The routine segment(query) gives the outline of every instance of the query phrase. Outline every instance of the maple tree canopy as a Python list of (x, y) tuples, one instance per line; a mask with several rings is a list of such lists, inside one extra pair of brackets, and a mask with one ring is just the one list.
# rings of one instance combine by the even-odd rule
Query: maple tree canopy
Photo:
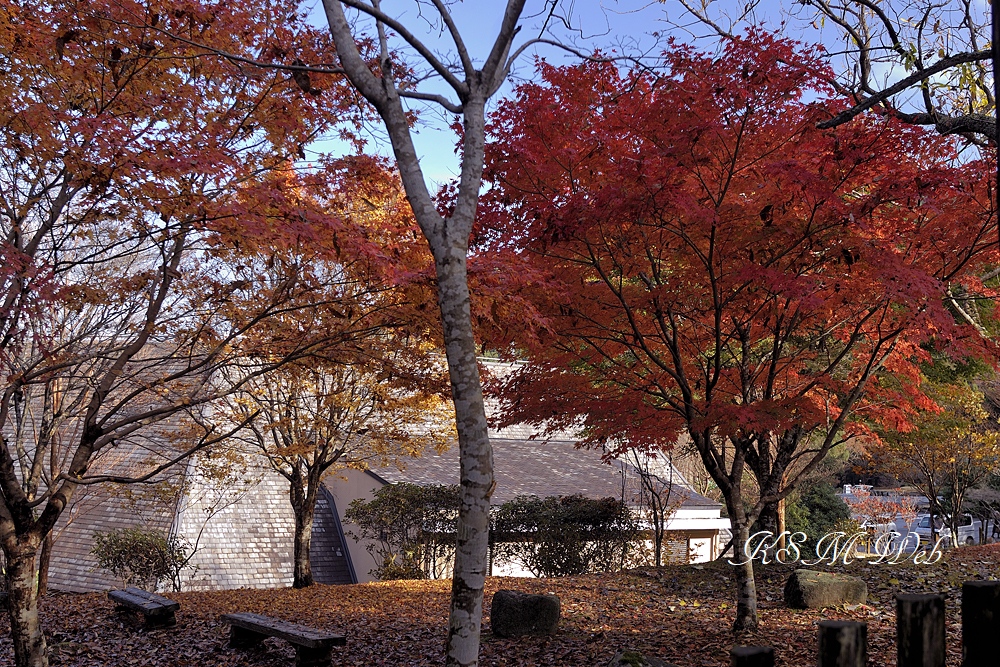
[[(146, 480), (219, 437), (200, 417), (198, 407), (234, 389), (208, 380), (256, 355), (268, 361), (244, 374), (261, 373), (291, 357), (348, 345), (374, 325), (364, 322), (352, 290), (392, 256), (365, 235), (390, 233), (343, 220), (317, 207), (304, 211), (306, 181), (292, 170), (309, 142), (343, 122), (357, 121), (364, 115), (351, 91), (336, 74), (283, 70), (299, 62), (333, 62), (335, 55), (329, 34), (306, 26), (297, 0), (278, 0), (264, 4), (179, 1), (168, 5), (121, 0), (59, 1), (48, 3), (7, 3), (0, 23), (0, 253), (0, 422), (6, 435), (0, 446), (0, 534), (15, 662), (20, 667), (45, 667), (48, 658), (36, 604), (55, 525), (82, 484)], [(98, 458), (176, 416), (192, 433), (141, 473), (109, 470)], [(290, 316), (306, 310), (313, 314), (312, 322)]]
[[(918, 365), (933, 347), (957, 356), (992, 356), (993, 350), (971, 325), (959, 322), (943, 301), (951, 285), (982, 293), (976, 272), (995, 259), (995, 220), (987, 161), (959, 161), (953, 142), (886, 119), (871, 118), (829, 131), (816, 124), (842, 108), (822, 82), (829, 75), (819, 61), (764, 33), (730, 41), (716, 59), (676, 45), (666, 56), (663, 77), (595, 61), (569, 67), (538, 66), (542, 82), (523, 85), (493, 116), (485, 176), (492, 185), (475, 235), (479, 256), (494, 256), (476, 272), (485, 289), (513, 295), (499, 314), (478, 304), (480, 330), (490, 347), (538, 362), (524, 367), (501, 390), (504, 423), (523, 421), (559, 428), (584, 424), (588, 442), (649, 449), (671, 447), (682, 431), (757, 441), (762, 457), (766, 443), (813, 432), (859, 434), (867, 420), (905, 425), (913, 405), (928, 405), (920, 393)], [(894, 382), (874, 382), (881, 372), (893, 375)]]

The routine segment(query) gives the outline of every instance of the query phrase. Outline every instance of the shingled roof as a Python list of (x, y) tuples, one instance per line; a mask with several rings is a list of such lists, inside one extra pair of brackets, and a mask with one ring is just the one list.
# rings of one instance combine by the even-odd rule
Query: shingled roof
[[(636, 474), (627, 463), (614, 459), (605, 464), (600, 451), (577, 448), (573, 441), (492, 438), (496, 487), (492, 499), (493, 504), (499, 504), (523, 495), (534, 495), (540, 497), (581, 494), (590, 498), (621, 497), (623, 474)], [(458, 446), (456, 444), (441, 454), (430, 453), (418, 458), (406, 459), (404, 468), (389, 467), (373, 469), (372, 473), (386, 483), (407, 482), (420, 485), (441, 484), (456, 484), (459, 480)], [(686, 494), (682, 508), (710, 507), (717, 508), (721, 505), (691, 490), (680, 474), (674, 471), (674, 479), (677, 492)]]
[[(79, 486), (55, 527), (49, 572), (49, 586), (62, 591), (83, 592), (118, 587), (122, 583), (111, 574), (100, 569), (91, 551), (95, 544), (94, 533), (133, 527), (168, 532), (173, 522), (182, 479), (182, 468), (176, 467), (156, 475), (149, 484), (128, 486), (105, 483)], [(107, 475), (138, 476), (163, 462), (165, 456), (172, 452), (172, 436), (179, 427), (178, 419), (170, 419), (148, 428), (140, 437), (124, 438), (94, 459), (89, 472), (94, 476)]]

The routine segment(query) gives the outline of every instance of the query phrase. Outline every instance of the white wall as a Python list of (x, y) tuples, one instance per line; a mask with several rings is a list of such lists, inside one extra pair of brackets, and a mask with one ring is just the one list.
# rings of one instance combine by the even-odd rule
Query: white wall
[(377, 478), (364, 471), (349, 469), (333, 473), (324, 480), (324, 484), (333, 496), (345, 536), (346, 544), (359, 583), (369, 582), (374, 580), (370, 572), (380, 565), (365, 548), (372, 542), (368, 540), (356, 541), (349, 533), (360, 534), (357, 526), (346, 521), (344, 515), (350, 503), (355, 499), (371, 500), (377, 490), (383, 485)]

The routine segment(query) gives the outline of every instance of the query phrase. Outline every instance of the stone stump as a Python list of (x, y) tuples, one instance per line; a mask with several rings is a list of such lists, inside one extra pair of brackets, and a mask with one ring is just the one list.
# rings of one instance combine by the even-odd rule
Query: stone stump
[(550, 635), (556, 632), (560, 614), (560, 601), (556, 595), (535, 595), (509, 590), (498, 590), (493, 597), (491, 608), (491, 625), (494, 636), (503, 638), (527, 635)]
[(862, 579), (847, 575), (801, 569), (797, 569), (789, 578), (784, 588), (784, 598), (786, 606), (794, 608), (820, 608), (848, 604), (865, 604), (867, 599), (867, 586)]

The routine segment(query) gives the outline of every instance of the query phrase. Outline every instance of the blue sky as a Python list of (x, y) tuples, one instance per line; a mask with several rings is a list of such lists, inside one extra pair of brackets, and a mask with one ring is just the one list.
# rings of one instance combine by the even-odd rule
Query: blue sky
[[(690, 23), (679, 3), (636, 0), (568, 0), (559, 5), (573, 28), (559, 27), (555, 32), (561, 39), (587, 52), (597, 48), (608, 50), (618, 47), (637, 52), (648, 50), (660, 51), (654, 32), (674, 34), (678, 39), (690, 40), (694, 36), (703, 36), (709, 34), (703, 26), (692, 26), (694, 33), (678, 29), (670, 23)], [(453, 179), (458, 174), (458, 159), (455, 153), (456, 135), (447, 127), (451, 117), (433, 106), (417, 106), (422, 121), (413, 133), (426, 178), (434, 185)], [(502, 0), (467, 0), (451, 4), (452, 15), (473, 58), (481, 63), (490, 50), (506, 3)], [(393, 15), (442, 53), (454, 52), (450, 39), (418, 14), (416, 2), (383, 0), (383, 9)], [(499, 99), (510, 93), (515, 82), (533, 77), (535, 55), (553, 62), (575, 63), (576, 57), (550, 46), (540, 45), (527, 50), (519, 59), (511, 79), (493, 100)], [(538, 13), (545, 5), (541, 0), (529, 0), (521, 22), (522, 28), (517, 45), (538, 34), (542, 21)], [(326, 24), (319, 0), (310, 0), (315, 3), (311, 16), (318, 26)], [(387, 142), (373, 136), (369, 149), (389, 155)], [(443, 82), (429, 82), (421, 89), (444, 93), (450, 92)], [(325, 142), (316, 148), (327, 151), (336, 150), (337, 142)], [(702, 40), (706, 49), (712, 45), (709, 40)]]
[[(711, 30), (693, 20), (677, 0), (562, 0), (559, 6), (570, 27), (561, 26), (552, 32), (561, 42), (570, 43), (586, 53), (598, 47), (605, 51), (617, 48), (633, 53), (659, 54), (665, 34), (710, 51), (717, 42)], [(448, 126), (451, 117), (435, 106), (417, 106), (421, 120), (413, 135), (426, 177), (432, 186), (452, 179), (458, 174), (458, 160), (454, 150), (456, 138)], [(506, 0), (455, 0), (450, 2), (453, 17), (474, 60), (481, 62), (490, 51)], [(417, 9), (422, 3), (426, 14), (434, 11), (425, 0), (382, 0), (382, 10), (396, 17), (440, 54), (454, 53), (450, 38), (418, 13)], [(761, 0), (756, 6), (754, 18), (772, 28), (780, 27), (786, 36), (808, 42), (825, 41), (831, 51), (839, 50), (841, 45), (828, 42), (837, 32), (819, 25), (812, 27), (800, 20), (782, 24), (783, 11), (780, 0)], [(554, 63), (574, 63), (577, 58), (553, 47), (540, 45), (522, 54), (511, 79), (493, 100), (509, 95), (516, 82), (534, 75), (533, 58), (538, 55)], [(545, 6), (545, 0), (529, 0), (521, 21), (522, 29), (515, 46), (537, 35), (542, 22), (539, 13)], [(729, 27), (724, 17), (745, 7), (745, 0), (713, 0), (709, 10), (725, 28)], [(326, 25), (320, 0), (305, 0), (315, 4), (311, 16), (318, 25)], [(377, 136), (372, 138), (370, 149), (389, 155), (388, 142)], [(421, 89), (442, 93), (450, 92), (442, 82), (428, 81)], [(327, 151), (336, 151), (336, 142), (326, 142), (316, 148)], [(804, 11), (801, 4), (788, 0), (784, 6)], [(974, 0), (980, 11), (986, 11), (986, 0)], [(882, 69), (879, 74), (891, 78), (892, 71)], [(697, 7), (701, 0), (689, 0)]]

